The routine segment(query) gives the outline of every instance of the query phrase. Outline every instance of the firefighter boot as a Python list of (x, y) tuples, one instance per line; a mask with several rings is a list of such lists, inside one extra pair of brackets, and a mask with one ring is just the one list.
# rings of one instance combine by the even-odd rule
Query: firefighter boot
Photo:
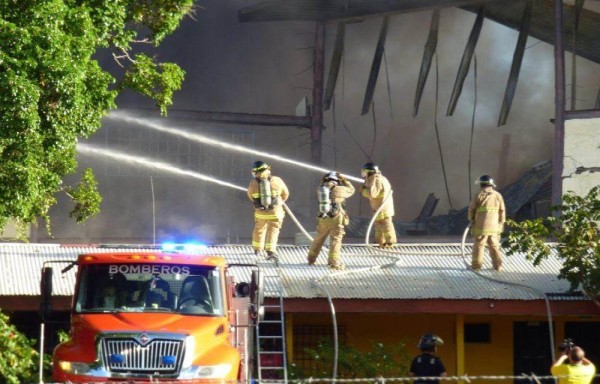
[(317, 255), (312, 254), (314, 253), (309, 252), (307, 259), (309, 267), (315, 265), (317, 257)]
[(341, 264), (329, 264), (329, 269), (333, 271), (338, 271), (345, 270), (345, 265)]
[(278, 260), (278, 256), (275, 252), (271, 251), (267, 251), (267, 258), (265, 259), (277, 262)]

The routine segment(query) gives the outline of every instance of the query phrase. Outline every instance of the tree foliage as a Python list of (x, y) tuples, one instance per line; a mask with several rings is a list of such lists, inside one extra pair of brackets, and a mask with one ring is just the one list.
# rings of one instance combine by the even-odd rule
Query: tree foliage
[[(403, 377), (408, 375), (411, 360), (404, 344), (385, 345), (381, 343), (372, 343), (370, 351), (361, 351), (346, 345), (340, 345), (338, 352), (338, 373), (337, 378), (364, 378), (387, 377)], [(319, 378), (331, 377), (334, 359), (334, 345), (331, 341), (321, 340), (315, 349), (308, 348), (304, 350), (314, 363), (310, 368), (302, 370), (292, 364), (289, 374), (290, 379), (299, 379), (308, 377)]]
[(102, 199), (98, 192), (97, 186), (97, 182), (91, 169), (87, 168), (84, 172), (82, 179), (76, 186), (69, 186), (65, 188), (65, 192), (76, 202), (74, 209), (69, 213), (70, 217), (75, 218), (77, 223), (85, 221), (87, 218), (97, 214), (100, 210), (100, 204)]
[(26, 336), (19, 332), (9, 321), (8, 317), (0, 311), (0, 382), (10, 384), (17, 384), (29, 382), (37, 382), (36, 368), (39, 354), (34, 347), (34, 341), (29, 340)]
[[(129, 89), (153, 98), (163, 114), (171, 104), (173, 93), (181, 87), (184, 73), (176, 64), (158, 62), (156, 58), (144, 52), (158, 45), (177, 28), (183, 17), (193, 12), (193, 0), (0, 0), (0, 228), (10, 219), (26, 224), (33, 222), (39, 217), (47, 218), (48, 209), (56, 202), (55, 193), (63, 190), (74, 200), (76, 208), (71, 214), (80, 222), (98, 211), (97, 189), (85, 187), (78, 194), (75, 187), (61, 186), (62, 177), (76, 170), (76, 146), (78, 138), (88, 137), (100, 127), (102, 118), (115, 106), (115, 98), (122, 90)], [(114, 75), (103, 69), (94, 56), (99, 50), (109, 50), (122, 72)], [(92, 186), (96, 183), (92, 172), (86, 172), (80, 186)], [(93, 201), (76, 200), (88, 198)], [(144, 47), (143, 52), (135, 47)]]
[(599, 229), (600, 217), (600, 186), (596, 186), (590, 190), (586, 196), (579, 196), (570, 191), (563, 196), (561, 206), (554, 208), (560, 215), (543, 219), (529, 220), (521, 222), (507, 221), (511, 229), (504, 243), (509, 250), (508, 253), (522, 252), (536, 265), (551, 255), (552, 249), (547, 240), (555, 241), (558, 257), (564, 262), (558, 277), (570, 281), (572, 291), (581, 286), (585, 293), (600, 306), (600, 233)]

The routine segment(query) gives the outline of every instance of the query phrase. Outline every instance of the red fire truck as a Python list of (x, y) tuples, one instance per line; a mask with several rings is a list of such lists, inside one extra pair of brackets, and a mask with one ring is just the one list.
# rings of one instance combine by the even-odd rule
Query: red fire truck
[[(249, 381), (254, 363), (260, 364), (255, 357), (253, 331), (259, 311), (262, 293), (256, 265), (237, 265), (251, 271), (251, 282), (236, 282), (229, 272), (232, 267), (221, 257), (149, 251), (82, 254), (74, 263), (78, 268), (72, 306), (69, 339), (56, 347), (53, 356), (53, 379), (59, 382), (87, 383), (126, 380), (141, 381), (202, 382), (216, 379)], [(52, 268), (45, 267), (42, 276), (42, 313), (49, 313), (49, 305), (52, 288)]]

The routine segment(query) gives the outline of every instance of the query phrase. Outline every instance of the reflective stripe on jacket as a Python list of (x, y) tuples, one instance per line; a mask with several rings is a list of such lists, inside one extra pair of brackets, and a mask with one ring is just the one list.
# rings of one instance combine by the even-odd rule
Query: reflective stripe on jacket
[[(285, 215), (283, 207), (283, 203), (289, 198), (289, 191), (283, 180), (279, 177), (275, 176), (270, 176), (271, 194), (274, 204), (272, 209), (262, 210), (255, 207), (255, 218), (271, 220), (275, 220), (276, 219), (281, 220)], [(250, 200), (260, 199), (260, 187), (258, 182), (256, 179), (252, 179), (249, 184), (247, 191), (247, 195)]]
[(468, 216), (469, 220), (473, 221), (473, 235), (499, 235), (503, 230), (504, 223), (506, 219), (505, 204), (502, 196), (490, 186), (487, 186), (482, 188), (478, 194), (474, 197), (469, 206), (468, 211)]
[[(362, 195), (369, 199), (370, 205), (374, 213), (382, 205), (384, 200), (392, 189), (388, 179), (380, 173), (375, 173), (367, 178), (362, 188)], [(394, 208), (393, 197), (391, 196), (386, 200), (385, 204), (377, 218), (378, 221), (389, 217), (393, 217), (395, 213)]]

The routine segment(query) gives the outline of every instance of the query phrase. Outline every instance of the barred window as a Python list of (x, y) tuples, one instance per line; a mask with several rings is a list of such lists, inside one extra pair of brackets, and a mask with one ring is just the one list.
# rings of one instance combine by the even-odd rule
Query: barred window
[[(306, 351), (306, 349), (317, 349), (319, 342), (328, 342), (332, 344), (334, 343), (333, 329), (332, 325), (294, 325), (293, 330), (293, 339), (294, 363), (303, 371), (319, 369), (318, 368), (317, 364)], [(338, 326), (338, 342), (341, 344), (345, 344), (346, 339), (345, 334), (345, 327), (341, 326)]]

